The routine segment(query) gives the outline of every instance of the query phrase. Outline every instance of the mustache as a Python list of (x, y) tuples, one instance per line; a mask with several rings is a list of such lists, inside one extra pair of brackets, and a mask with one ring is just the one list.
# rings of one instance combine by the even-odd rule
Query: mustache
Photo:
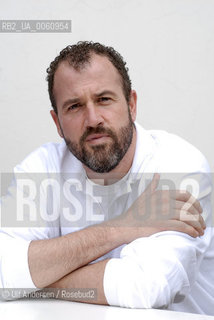
[(117, 137), (116, 136), (115, 134), (111, 129), (103, 127), (104, 126), (100, 126), (95, 128), (91, 127), (87, 128), (86, 130), (82, 136), (80, 140), (80, 143), (84, 143), (84, 142), (89, 135), (94, 134), (106, 134), (113, 138)]

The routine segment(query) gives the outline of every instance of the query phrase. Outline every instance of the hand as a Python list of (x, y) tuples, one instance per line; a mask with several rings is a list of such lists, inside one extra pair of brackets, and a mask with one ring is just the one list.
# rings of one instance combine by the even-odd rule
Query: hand
[(162, 231), (177, 231), (186, 233), (193, 237), (196, 237), (204, 234), (205, 224), (201, 214), (203, 211), (198, 200), (193, 197), (188, 191), (174, 190), (157, 190), (160, 177), (158, 174), (155, 174), (150, 184), (146, 189), (132, 205), (127, 211), (114, 221), (121, 227), (129, 228), (129, 230), (126, 229), (128, 243), (138, 237), (147, 236)]

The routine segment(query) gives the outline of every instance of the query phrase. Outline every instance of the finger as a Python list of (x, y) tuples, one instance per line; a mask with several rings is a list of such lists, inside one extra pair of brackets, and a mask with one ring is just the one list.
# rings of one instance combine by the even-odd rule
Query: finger
[(154, 173), (152, 180), (148, 186), (146, 188), (144, 192), (145, 192), (148, 193), (146, 192), (153, 193), (157, 188), (159, 183), (160, 177), (161, 176), (157, 173)]
[(181, 221), (177, 221), (177, 223), (175, 227), (175, 231), (176, 231), (180, 232), (185, 233), (194, 238), (199, 237), (197, 236), (201, 236), (200, 235), (196, 229), (190, 225), (186, 223)]
[(204, 221), (201, 215), (200, 214), (196, 215), (190, 214), (190, 213), (183, 210), (182, 210), (178, 212), (179, 216), (179, 220), (191, 226), (196, 229), (197, 232), (201, 235), (205, 234), (204, 233)]
[(176, 201), (175, 205), (177, 210), (183, 210), (187, 212), (187, 214), (195, 214), (193, 215), (197, 216), (198, 221), (200, 222), (203, 229), (207, 228), (206, 227), (206, 225), (202, 216), (201, 213), (200, 213), (195, 209), (194, 205), (188, 202), (186, 202)]
[(201, 206), (199, 201), (192, 195), (187, 191), (178, 190), (174, 190), (174, 196), (173, 194), (173, 190), (172, 193), (172, 197), (173, 195), (176, 199), (177, 200), (183, 201), (184, 202), (188, 202), (194, 205), (194, 206), (199, 213), (202, 213), (203, 211), (202, 207)]
[(183, 208), (180, 204), (179, 205), (177, 201), (176, 208), (172, 208), (170, 209), (170, 213), (172, 212), (174, 214), (170, 214), (170, 218), (170, 219), (183, 221), (186, 222), (198, 222), (203, 229), (207, 227), (206, 226), (203, 218), (202, 215), (197, 212), (197, 211), (193, 213), (183, 209)]
[(199, 214), (198, 209), (197, 211), (195, 207), (192, 203), (180, 201), (178, 200), (172, 200), (176, 203), (174, 203), (176, 209), (184, 210), (187, 211), (192, 214)]
[[(201, 214), (196, 212), (195, 214), (194, 212), (194, 214), (189, 211), (191, 210), (185, 210), (184, 207), (180, 210), (183, 212), (183, 211), (186, 212), (186, 218), (188, 222), (188, 220), (191, 221), (191, 220), (194, 221), (194, 220), (199, 222), (203, 230), (204, 229), (206, 228), (206, 226), (205, 222)], [(192, 217), (189, 215), (194, 215), (194, 217)]]
[(202, 213), (203, 212), (203, 208), (202, 208), (200, 203), (199, 200), (196, 199), (193, 195), (189, 193), (190, 197), (189, 196), (188, 202), (193, 204), (195, 208), (200, 212), (198, 213)]
[(174, 209), (173, 212), (173, 217), (172, 214), (170, 219), (175, 220), (181, 221), (185, 223), (190, 225), (195, 228), (200, 235), (202, 235), (204, 234), (204, 230), (206, 227), (204, 220), (201, 214), (198, 213), (196, 214), (189, 213), (188, 211), (178, 209)]
[(163, 230), (171, 230), (184, 233), (189, 235), (190, 236), (195, 238), (199, 236), (200, 236), (199, 232), (192, 226), (188, 224), (185, 222), (178, 220), (169, 220), (164, 222), (166, 223), (164, 224), (163, 225), (165, 229)]
[(199, 215), (199, 222), (200, 222), (203, 229), (206, 229), (206, 224), (202, 216), (203, 215)]

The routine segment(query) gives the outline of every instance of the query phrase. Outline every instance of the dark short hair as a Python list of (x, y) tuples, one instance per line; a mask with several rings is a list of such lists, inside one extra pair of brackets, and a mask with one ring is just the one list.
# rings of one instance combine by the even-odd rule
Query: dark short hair
[(131, 81), (129, 77), (128, 71), (128, 67), (126, 67), (126, 63), (121, 55), (112, 47), (106, 46), (101, 44), (97, 42), (79, 41), (78, 43), (73, 45), (69, 45), (61, 51), (59, 55), (52, 61), (50, 65), (47, 69), (47, 75), (46, 79), (48, 82), (48, 90), (51, 103), (54, 110), (57, 114), (57, 108), (56, 103), (53, 92), (54, 80), (54, 76), (57, 69), (61, 61), (68, 61), (71, 66), (76, 70), (80, 70), (85, 67), (86, 64), (90, 63), (91, 55), (93, 53), (107, 57), (117, 70), (121, 77), (123, 90), (127, 103), (129, 103), (131, 90)]

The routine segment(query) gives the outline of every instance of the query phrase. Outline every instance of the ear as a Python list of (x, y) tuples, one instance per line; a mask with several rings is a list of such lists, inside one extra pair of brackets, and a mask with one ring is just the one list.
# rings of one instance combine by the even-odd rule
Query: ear
[(137, 99), (137, 95), (135, 90), (132, 90), (130, 96), (129, 107), (132, 119), (134, 122), (136, 119), (136, 113)]
[(58, 116), (53, 109), (52, 111), (51, 109), (50, 113), (53, 120), (56, 126), (58, 133), (60, 136), (61, 137), (63, 138), (63, 136), (59, 122)]

